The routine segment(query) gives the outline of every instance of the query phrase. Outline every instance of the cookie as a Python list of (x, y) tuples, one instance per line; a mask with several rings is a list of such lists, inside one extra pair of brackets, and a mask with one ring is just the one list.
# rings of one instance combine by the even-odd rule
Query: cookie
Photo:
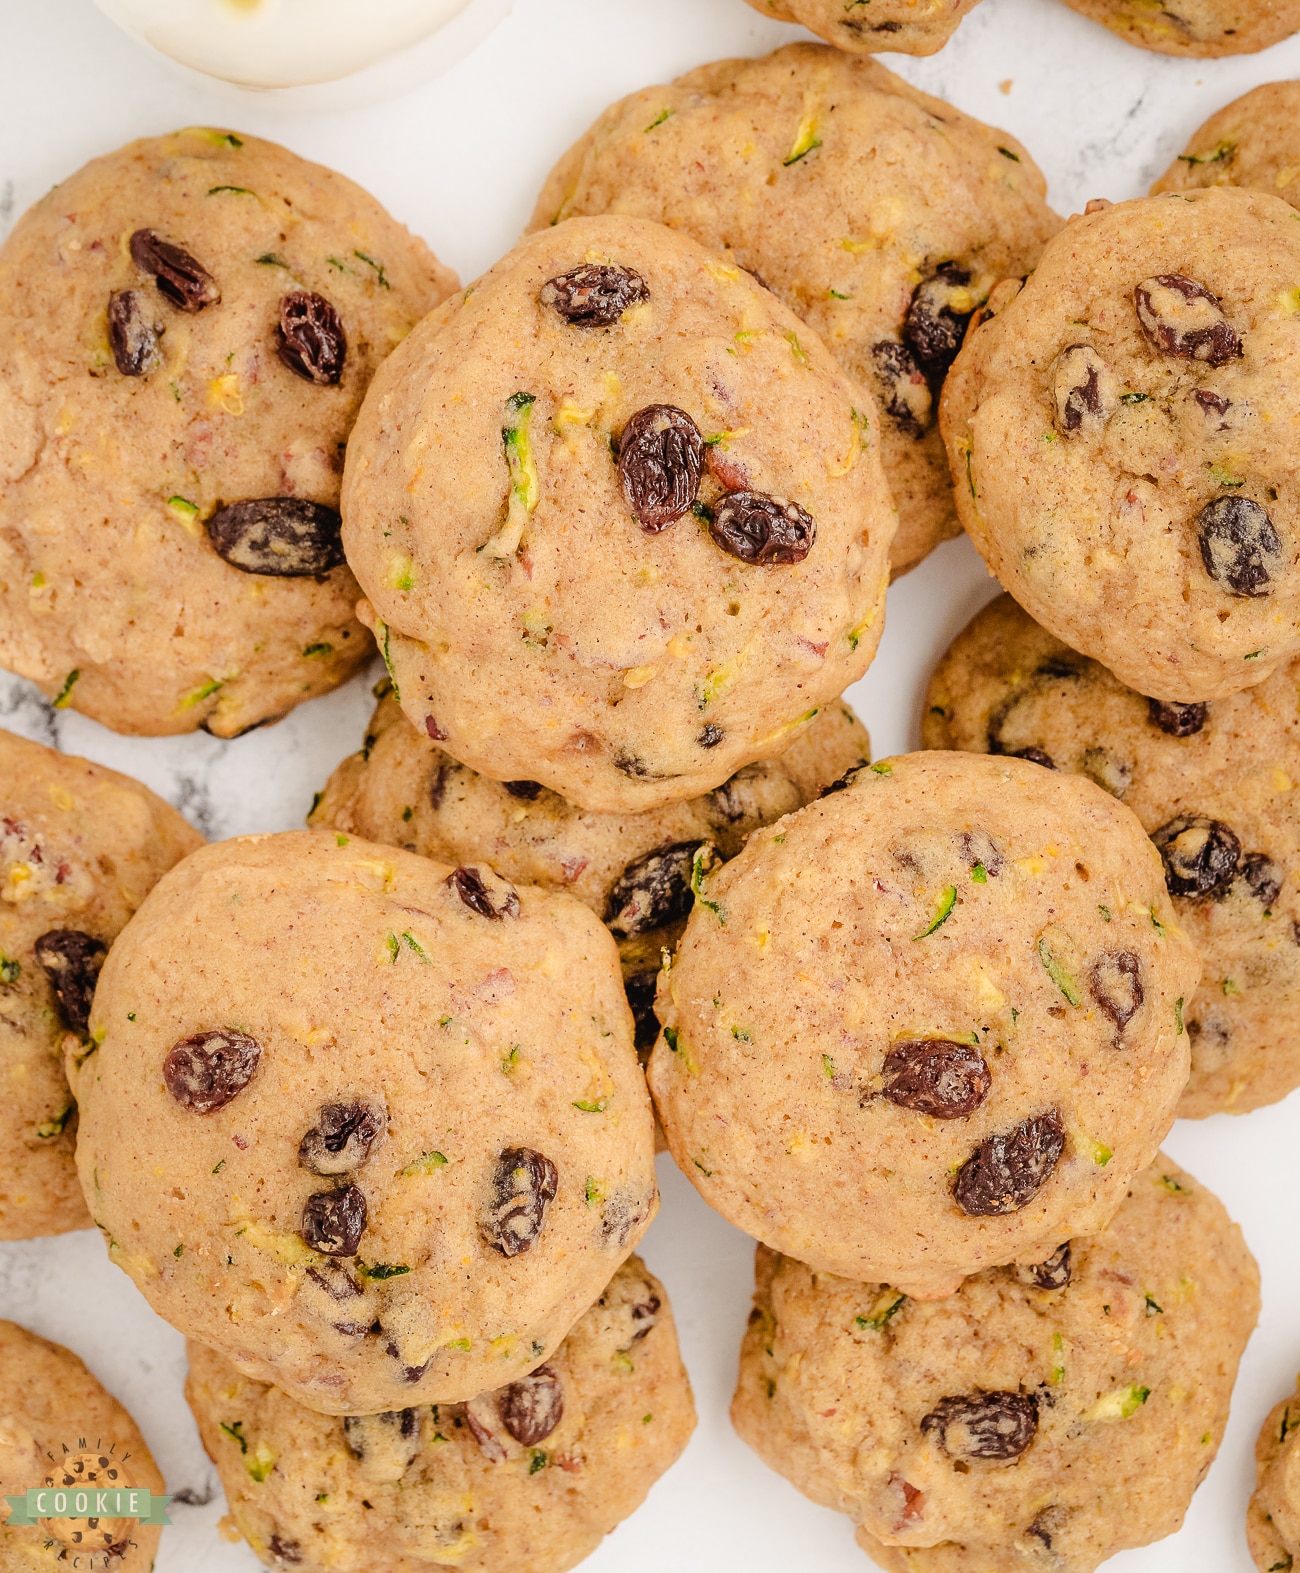
[(1300, 82), (1286, 81), (1262, 85), (1232, 102), (1216, 114), (1193, 134), (1186, 149), (1152, 187), (1152, 195), (1221, 185), (1244, 186), (1268, 191), (1300, 207), (1300, 142), (1294, 130), (1300, 109)]
[(1141, 694), (1182, 704), (1217, 699), (1257, 684), (1300, 653), (1300, 503), (1288, 433), (1300, 414), (1300, 386), (1289, 373), (1291, 357), (1300, 353), (1300, 312), (1289, 294), (1300, 271), (1300, 227), (1289, 204), (1259, 192), (1218, 188), (1126, 202), (1072, 220), (1018, 294), (992, 302), (995, 313), (969, 333), (945, 386), (941, 415), (962, 521), (992, 571), (1033, 617), (1071, 647), (1095, 658)]
[(734, 257), (816, 330), (844, 368), (878, 398), (882, 455), (900, 519), (890, 557), (895, 577), (915, 566), (939, 543), (959, 532), (947, 463), (937, 425), (937, 393), (969, 316), (999, 278), (1028, 272), (1060, 222), (1044, 202), (1045, 181), (1025, 149), (1014, 139), (911, 87), (874, 61), (854, 59), (820, 45), (796, 43), (758, 60), (727, 60), (695, 70), (670, 85), (648, 88), (613, 105), (561, 160), (546, 183), (531, 222), (535, 230), (577, 214), (614, 212), (658, 220)]
[(611, 216), (571, 220), (527, 239), (477, 283), (429, 316), (380, 370), (357, 422), (344, 476), (344, 541), (401, 703), (412, 721), (462, 763), (497, 780), (534, 779), (589, 811), (638, 812), (710, 792), (747, 764), (777, 755), (868, 666), (879, 638), (895, 517), (881, 467), (875, 410), (806, 326), (738, 266), (649, 221)]
[(1169, 5), (1160, 0), (1064, 0), (1073, 9), (1108, 28), (1126, 42), (1166, 55), (1204, 58), (1258, 52), (1300, 31), (1300, 0), (1175, 0)]
[(141, 784), (123, 775), (0, 730), (0, 1152), (0, 1239), (21, 1239), (90, 1227), (73, 1162), (78, 1114), (62, 1067), (65, 1042), (77, 1046), (85, 1039), (97, 975), (108, 948), (161, 874), (203, 841), (178, 813)]
[(1199, 959), (1174, 919), (1159, 856), (1132, 813), (1089, 781), (1022, 761), (955, 753), (914, 753), (863, 767), (839, 790), (752, 837), (742, 853), (702, 883), (696, 906), (656, 1002), (664, 1030), (650, 1057), (649, 1083), (672, 1155), (706, 1200), (738, 1228), (822, 1271), (890, 1283), (912, 1296), (941, 1297), (972, 1272), (1013, 1261), (1041, 1261), (1064, 1238), (1103, 1229), (1167, 1131), (1188, 1074), (1189, 1048), (1180, 1013), (1199, 976)]
[(456, 868), (340, 834), (304, 831), (230, 841), (198, 852), (160, 884), (108, 956), (91, 1018), (99, 1048), (71, 1072), (81, 1111), (77, 1168), (110, 1251), (161, 1316), (226, 1355), (242, 1372), (326, 1413), (364, 1413), (468, 1398), (543, 1363), (639, 1239), (656, 1209), (652, 1120), (611, 935), (578, 900), (505, 882), (485, 864)]
[(801, 24), (841, 50), (861, 55), (885, 51), (928, 56), (942, 47), (978, 0), (763, 0), (747, 0), (750, 5), (764, 15)]
[(847, 770), (870, 760), (868, 732), (841, 700), (828, 705), (780, 758), (747, 766), (712, 794), (638, 814), (604, 815), (586, 812), (533, 781), (498, 783), (459, 764), (408, 722), (388, 687), (371, 719), (362, 751), (341, 762), (313, 808), (309, 823), (393, 845), (454, 865), (484, 859), (506, 879), (575, 895), (608, 924), (618, 943), (628, 998), (635, 1018), (637, 1050), (648, 1053), (659, 1030), (652, 1000), (663, 949), (675, 947), (691, 905), (695, 858), (734, 857), (750, 832), (803, 805)]
[(1005, 595), (981, 612), (950, 646), (931, 681), (921, 728), (925, 747), (1023, 756), (1054, 769), (1085, 774), (1132, 808), (1161, 851), (1177, 918), (1199, 950), (1204, 964), (1202, 985), (1183, 1006), (1192, 1052), (1192, 1077), (1177, 1109), (1185, 1118), (1244, 1111), (1279, 1100), (1300, 1083), (1300, 830), (1295, 801), (1300, 781), (1300, 659), (1294, 660), (1257, 687), (1207, 705), (1170, 705), (1148, 701), (1124, 686), (1098, 663), (1076, 654), (1035, 623)]
[(732, 1419), (741, 1437), (806, 1496), (854, 1517), (861, 1547), (889, 1573), (1088, 1573), (1118, 1551), (1175, 1533), (1223, 1435), (1238, 1363), (1259, 1311), (1259, 1275), (1239, 1230), (1212, 1194), (1162, 1157), (1135, 1178), (1109, 1226), (1090, 1238), (1074, 1238), (1033, 1268), (984, 1271), (938, 1303), (919, 1303), (880, 1283), (849, 1283), (758, 1248), (755, 1305), (744, 1341)]
[(337, 513), (344, 446), (363, 393), (379, 361), (456, 283), (429, 251), (351, 181), (268, 142), (227, 131), (194, 128), (138, 141), (89, 164), (54, 188), (19, 221), (0, 253), (0, 664), (34, 681), (46, 696), (122, 732), (157, 735), (204, 729), (224, 738), (269, 721), (346, 680), (370, 655), (370, 642), (353, 615), (358, 588), (342, 560)]
[(1298, 1454), (1293, 1434), (1300, 1423), (1300, 1404), (1294, 1394), (1274, 1407), (1265, 1421), (1256, 1442), (1256, 1488), (1247, 1507), (1246, 1534), (1251, 1556), (1262, 1573), (1286, 1573), (1300, 1557), (1300, 1473), (1297, 1469)]
[[(156, 1495), (164, 1494), (164, 1481), (134, 1420), (70, 1350), (46, 1340), (9, 1321), (0, 1321), (0, 1390), (4, 1393), (0, 1419), (0, 1495), (21, 1497), (31, 1488), (94, 1484), (105, 1489), (141, 1487)], [(34, 1524), (0, 1523), (0, 1565), (9, 1573), (32, 1573), (63, 1566), (106, 1573), (150, 1573), (159, 1544), (161, 1527), (129, 1519), (95, 1520), (40, 1520)], [(13, 1519), (11, 1505), (3, 1509), (5, 1520)]]
[(560, 1573), (591, 1553), (604, 1535), (639, 1507), (650, 1487), (677, 1459), (695, 1426), (694, 1407), (665, 1290), (635, 1256), (623, 1265), (543, 1368), (463, 1404), (422, 1406), (339, 1420), (306, 1409), (272, 1386), (240, 1376), (224, 1357), (191, 1343), (187, 1394), (206, 1449), (216, 1464), (236, 1523), (258, 1557), (270, 1567), (294, 1566), (304, 1573), (417, 1573), (443, 1565), (488, 1573)]

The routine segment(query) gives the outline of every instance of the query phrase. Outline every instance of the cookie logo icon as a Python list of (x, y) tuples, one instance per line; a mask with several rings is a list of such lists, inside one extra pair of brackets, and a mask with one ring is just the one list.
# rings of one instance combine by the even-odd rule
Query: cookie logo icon
[[(96, 1498), (102, 1493), (119, 1489), (130, 1492), (136, 1483), (121, 1462), (107, 1453), (81, 1452), (64, 1457), (47, 1475), (43, 1483), (53, 1494), (47, 1499), (52, 1503), (74, 1511), (81, 1506), (92, 1508), (102, 1504)], [(136, 1520), (124, 1517), (105, 1518), (88, 1514), (84, 1517), (44, 1517), (39, 1520), (40, 1527), (52, 1538), (74, 1552), (88, 1553), (91, 1567), (102, 1565), (94, 1553), (99, 1553), (106, 1561), (116, 1548), (124, 1548)]]

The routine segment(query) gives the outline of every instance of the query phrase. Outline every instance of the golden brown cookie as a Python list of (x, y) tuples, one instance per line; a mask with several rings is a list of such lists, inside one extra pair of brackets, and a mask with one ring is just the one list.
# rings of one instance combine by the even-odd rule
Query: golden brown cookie
[(694, 70), (671, 84), (646, 88), (612, 106), (560, 161), (545, 185), (531, 221), (534, 230), (575, 215), (614, 212), (657, 220), (735, 257), (819, 333), (844, 368), (875, 394), (880, 407), (882, 454), (900, 520), (890, 556), (895, 577), (916, 565), (941, 541), (958, 533), (950, 476), (937, 424), (937, 393), (969, 316), (1000, 278), (1028, 273), (1060, 222), (1045, 202), (1046, 183), (1027, 151), (1014, 139), (917, 90), (879, 64), (816, 45), (795, 43), (757, 60), (726, 60)]
[(652, 1485), (677, 1459), (695, 1426), (694, 1407), (665, 1290), (637, 1258), (630, 1258), (541, 1369), (463, 1404), (435, 1404), (342, 1419), (309, 1411), (274, 1387), (243, 1377), (222, 1356), (191, 1342), (187, 1395), (205, 1446), (218, 1468), (233, 1517), (254, 1551), (268, 1567), (301, 1569), (303, 1573), (418, 1573), (447, 1565), (483, 1573), (560, 1573), (593, 1552), (600, 1539), (637, 1508)]
[(1065, 0), (1066, 5), (1105, 26), (1129, 44), (1167, 55), (1206, 58), (1258, 52), (1300, 31), (1300, 0)]
[(1223, 1437), (1237, 1365), (1259, 1311), (1259, 1273), (1238, 1229), (1214, 1196), (1162, 1156), (1134, 1179), (1112, 1223), (1092, 1237), (1072, 1239), (1039, 1265), (982, 1271), (946, 1300), (920, 1304), (886, 1285), (833, 1278), (759, 1247), (754, 1308), (744, 1342), (732, 1418), (742, 1438), (808, 1497), (854, 1517), (863, 1549), (889, 1573), (1089, 1573), (1107, 1557), (1175, 1533)]
[(345, 544), (403, 708), (414, 723), (463, 763), (498, 780), (534, 779), (590, 811), (637, 812), (710, 792), (751, 762), (776, 756), (868, 666), (879, 638), (895, 517), (880, 462), (876, 411), (804, 323), (735, 264), (648, 220), (610, 216), (570, 220), (527, 239), (473, 286), (431, 314), (388, 361), (369, 393), (349, 448), (343, 500)]
[(0, 1239), (21, 1239), (90, 1226), (75, 1170), (76, 1108), (63, 1068), (64, 1043), (85, 1040), (97, 976), (108, 948), (160, 876), (203, 840), (174, 809), (138, 782), (102, 767), (0, 730), (0, 1087)]
[(1192, 1047), (1192, 1076), (1177, 1109), (1186, 1118), (1222, 1111), (1242, 1112), (1280, 1099), (1300, 1083), (1300, 771), (1300, 660), (1293, 661), (1253, 689), (1203, 705), (1171, 705), (1143, 699), (1094, 661), (1078, 655), (1037, 625), (1006, 595), (983, 610), (951, 645), (932, 678), (921, 727), (925, 747), (1015, 755), (1088, 776), (1132, 808), (1161, 851), (1175, 912), (1205, 962), (1202, 985), (1183, 1007)]
[(357, 588), (341, 557), (338, 511), (343, 449), (375, 366), (456, 283), (430, 252), (350, 180), (264, 140), (198, 126), (129, 145), (91, 163), (58, 185), (20, 220), (0, 252), (0, 663), (37, 683), (46, 696), (123, 732), (161, 734), (204, 729), (231, 737), (339, 684), (368, 658), (371, 644), (353, 615)]
[(1300, 1556), (1300, 1456), (1293, 1436), (1300, 1423), (1300, 1405), (1295, 1394), (1275, 1406), (1262, 1425), (1256, 1444), (1256, 1487), (1247, 1508), (1246, 1533), (1251, 1555), (1261, 1573), (1288, 1573)]
[(612, 937), (580, 901), (501, 880), (486, 864), (451, 869), (406, 852), (334, 833), (304, 831), (230, 841), (198, 851), (159, 885), (108, 956), (91, 1017), (97, 1048), (71, 1069), (82, 1117), (76, 1158), (83, 1186), (111, 1253), (162, 1316), (225, 1354), (240, 1370), (325, 1413), (365, 1413), (467, 1397), (521, 1376), (546, 1360), (644, 1232), (656, 1208), (652, 1119)]
[(1152, 195), (1222, 185), (1243, 186), (1268, 191), (1300, 207), (1300, 138), (1297, 134), (1297, 118), (1300, 114), (1300, 81), (1267, 83), (1243, 95), (1218, 112), (1193, 134), (1186, 149), (1152, 187)]
[(752, 7), (767, 16), (800, 23), (826, 41), (849, 53), (866, 54), (882, 51), (929, 56), (942, 47), (978, 0), (747, 0)]

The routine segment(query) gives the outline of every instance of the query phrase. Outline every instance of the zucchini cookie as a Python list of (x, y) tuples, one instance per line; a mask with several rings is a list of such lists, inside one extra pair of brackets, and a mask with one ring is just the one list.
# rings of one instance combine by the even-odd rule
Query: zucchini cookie
[[(102, 1386), (74, 1353), (6, 1320), (0, 1322), (0, 1494), (18, 1496), (41, 1485), (113, 1488), (145, 1488), (156, 1495), (164, 1493), (164, 1481), (133, 1418)], [(100, 1573), (151, 1573), (162, 1528), (132, 1519), (46, 1520), (30, 1525), (0, 1523), (0, 1566), (8, 1573), (36, 1573), (65, 1566)]]
[(656, 1208), (651, 1114), (611, 936), (574, 898), (509, 884), (484, 864), (450, 869), (404, 851), (330, 833), (305, 831), (231, 841), (197, 852), (160, 884), (108, 956), (91, 1018), (97, 1048), (70, 1069), (82, 1114), (77, 1159), (83, 1187), (111, 1252), (161, 1316), (227, 1356), (240, 1371), (324, 1412), (365, 1414), (467, 1397), (518, 1378), (546, 1360), (644, 1232)]
[(674, 962), (661, 979), (656, 1005), (664, 1028), (649, 1061), (649, 1083), (672, 1155), (706, 1200), (734, 1225), (822, 1271), (889, 1283), (920, 1298), (943, 1296), (983, 1267), (1044, 1260), (1063, 1239), (1105, 1228), (1133, 1175), (1152, 1161), (1188, 1077), (1189, 1047), (1179, 1012), (1199, 979), (1199, 959), (1175, 921), (1159, 856), (1132, 813), (1088, 780), (1015, 759), (918, 752), (857, 770), (840, 790), (763, 831), (702, 887)]
[(1259, 1273), (1239, 1230), (1210, 1192), (1162, 1157), (1132, 1180), (1123, 1204), (1105, 1231), (1062, 1244), (1039, 1265), (982, 1272), (941, 1303), (917, 1303), (883, 1284), (847, 1282), (758, 1248), (755, 1305), (744, 1341), (732, 1417), (739, 1435), (772, 1467), (813, 1500), (853, 1516), (862, 1548), (889, 1573), (1091, 1573), (1106, 1557), (1174, 1533), (1221, 1443), (1239, 1360), (1259, 1312)]
[(837, 48), (861, 55), (884, 51), (916, 55), (932, 55), (945, 44), (964, 17), (980, 0), (763, 0), (761, 0), (747, 0), (750, 5), (764, 15), (801, 24)]
[(53, 189), (19, 221), (0, 253), (0, 664), (36, 682), (46, 695), (121, 732), (156, 735), (205, 729), (222, 738), (278, 718), (298, 703), (336, 687), (370, 656), (370, 642), (353, 615), (358, 589), (343, 561), (337, 514), (344, 448), (360, 400), (378, 362), (456, 283), (429, 251), (351, 181), (268, 142), (220, 130), (192, 129), (135, 143), (90, 163)]
[(655, 219), (733, 256), (815, 329), (845, 369), (876, 396), (881, 415), (882, 457), (900, 520), (890, 556), (895, 577), (916, 565), (941, 541), (958, 533), (951, 480), (937, 423), (937, 394), (970, 315), (999, 279), (1028, 273), (1060, 222), (1045, 203), (1045, 181), (1025, 149), (1012, 138), (921, 92), (873, 61), (854, 59), (822, 46), (797, 43), (758, 60), (727, 60), (695, 70), (670, 85), (648, 88), (612, 106), (561, 160), (546, 184), (531, 223), (535, 229), (577, 214), (614, 212)]
[(1025, 286), (970, 333), (947, 380), (941, 417), (962, 521), (992, 571), (1032, 616), (1073, 648), (1094, 657), (1141, 694), (1184, 704), (1216, 699), (1256, 685), (1300, 652), (1300, 483), (1288, 434), (1300, 417), (1300, 384), (1289, 370), (1300, 351), (1300, 316), (1291, 295), (1300, 272), (1300, 226), (1287, 202), (1255, 191), (1217, 188), (1126, 202), (1077, 218), (1051, 243)]
[(1052, 768), (1085, 774), (1132, 808), (1160, 850), (1175, 911), (1205, 963), (1202, 985), (1183, 1007), (1192, 1053), (1192, 1075), (1177, 1109), (1181, 1116), (1200, 1117), (1219, 1111), (1242, 1112), (1280, 1099), (1300, 1083), (1300, 828), (1295, 799), (1300, 787), (1300, 658), (1251, 690), (1206, 704), (1180, 705), (1149, 701), (1125, 687), (1102, 666), (1067, 649), (1004, 595), (979, 614), (950, 647), (931, 681), (921, 730), (925, 747), (1020, 756)]
[(749, 833), (806, 804), (846, 771), (870, 759), (868, 732), (841, 700), (828, 705), (779, 759), (749, 765), (709, 795), (637, 814), (605, 815), (584, 811), (533, 781), (500, 783), (459, 764), (408, 722), (388, 687), (372, 718), (362, 751), (340, 763), (313, 809), (309, 823), (404, 848), (452, 865), (484, 860), (506, 879), (573, 894), (607, 923), (618, 942), (628, 1000), (635, 1018), (637, 1051), (647, 1054), (659, 1030), (652, 1003), (663, 950), (675, 946), (693, 901), (692, 883), (716, 854), (725, 859), (737, 854)]
[(1167, 4), (1160, 0), (1064, 0), (1069, 7), (1110, 29), (1126, 42), (1167, 55), (1205, 58), (1258, 52), (1300, 31), (1300, 0), (1172, 0)]
[(241, 1377), (223, 1357), (192, 1343), (187, 1397), (239, 1528), (265, 1565), (311, 1573), (420, 1573), (447, 1565), (480, 1573), (562, 1573), (591, 1553), (604, 1535), (632, 1513), (682, 1452), (696, 1424), (691, 1394), (664, 1288), (635, 1256), (625, 1263), (542, 1368), (462, 1404), (433, 1404), (345, 1420), (309, 1411), (273, 1386)]
[(1256, 1487), (1247, 1508), (1246, 1531), (1250, 1552), (1261, 1573), (1288, 1573), (1300, 1557), (1300, 1453), (1294, 1435), (1300, 1423), (1300, 1399), (1294, 1394), (1274, 1407), (1263, 1424), (1256, 1443)]
[(78, 1048), (85, 1039), (97, 976), (108, 948), (161, 875), (203, 840), (173, 809), (136, 780), (0, 730), (0, 1088), (0, 1239), (21, 1239), (90, 1227), (73, 1160), (78, 1119), (63, 1067), (65, 1043)]
[(1186, 149), (1152, 187), (1152, 195), (1221, 185), (1244, 186), (1268, 191), (1300, 207), (1300, 134), (1296, 133), (1300, 110), (1300, 80), (1264, 84), (1224, 107), (1193, 134)]
[(384, 365), (365, 402), (348, 452), (343, 501), (345, 545), (402, 706), (415, 725), (463, 763), (497, 780), (534, 779), (589, 811), (626, 814), (698, 796), (719, 786), (747, 764), (777, 755), (869, 665), (880, 637), (895, 516), (880, 462), (875, 408), (803, 322), (736, 265), (656, 223), (616, 216), (573, 219), (527, 239), (473, 286), (431, 314)]

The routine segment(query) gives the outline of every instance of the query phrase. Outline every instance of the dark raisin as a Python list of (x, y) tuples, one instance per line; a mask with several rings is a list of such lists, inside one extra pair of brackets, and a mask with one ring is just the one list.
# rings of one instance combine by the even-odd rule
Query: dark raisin
[(933, 418), (933, 397), (928, 383), (911, 351), (901, 341), (883, 340), (871, 347), (872, 363), (880, 393), (880, 403), (885, 412), (899, 428), (917, 438), (932, 425)]
[(181, 247), (162, 238), (150, 229), (139, 229), (130, 236), (129, 247), (133, 261), (141, 271), (153, 277), (159, 290), (169, 302), (182, 311), (194, 313), (220, 300), (220, 292), (213, 277), (197, 260)]
[(304, 577), (325, 574), (343, 563), (340, 514), (330, 507), (291, 496), (244, 500), (222, 508), (207, 521), (208, 533), (218, 554), (231, 565), (246, 573), (282, 577)]
[(539, 1152), (525, 1148), (509, 1148), (500, 1153), (492, 1178), (492, 1198), (489, 1210), (481, 1220), (481, 1232), (486, 1243), (506, 1257), (512, 1257), (529, 1251), (542, 1230), (547, 1208), (554, 1199), (558, 1188), (558, 1172), (554, 1163)]
[(1087, 344), (1077, 343), (1065, 348), (1057, 359), (1053, 381), (1057, 429), (1070, 436), (1083, 431), (1100, 431), (1113, 411), (1113, 376), (1095, 350)]
[(703, 748), (710, 749), (716, 746), (722, 741), (725, 734), (721, 728), (713, 723), (707, 723), (697, 737), (697, 744)]
[(691, 417), (682, 410), (668, 405), (651, 405), (639, 411), (628, 420), (619, 439), (618, 470), (624, 498), (645, 533), (659, 533), (689, 511), (696, 498), (705, 463), (706, 452), (703, 438)]
[(908, 309), (904, 325), (904, 337), (930, 381), (941, 380), (960, 349), (971, 312), (968, 306), (970, 273), (957, 264), (950, 262), (941, 265), (931, 277), (917, 286)]
[(304, 1205), (300, 1230), (302, 1237), (313, 1249), (332, 1256), (355, 1256), (367, 1221), (367, 1205), (364, 1195), (356, 1185), (349, 1185), (342, 1188), (314, 1193)]
[(1035, 746), (1031, 746), (1022, 749), (1013, 751), (1009, 757), (1023, 759), (1050, 770), (1056, 770), (1055, 762), (1047, 752)]
[(163, 1076), (168, 1089), (175, 1100), (195, 1114), (209, 1114), (222, 1108), (247, 1086), (257, 1067), (261, 1052), (260, 1045), (251, 1037), (238, 1031), (208, 1031), (193, 1035), (175, 1044), (163, 1062)]
[(336, 385), (342, 377), (348, 342), (335, 307), (321, 295), (308, 291), (295, 291), (283, 296), (279, 305), (278, 354), (283, 364), (302, 379), (321, 386)]
[(1149, 698), (1148, 703), (1150, 719), (1157, 727), (1168, 735), (1181, 738), (1194, 735), (1202, 730), (1208, 718), (1209, 706), (1204, 702), (1188, 703), (1166, 702)]
[(541, 785), (535, 781), (520, 780), (503, 782), (504, 787), (508, 794), (518, 799), (529, 801), (535, 801), (543, 789)]
[(449, 734), (441, 727), (433, 715), (426, 715), (424, 724), (426, 732), (430, 739), (436, 741), (442, 741), (447, 740)]
[(125, 376), (142, 376), (155, 368), (161, 361), (158, 339), (164, 330), (161, 324), (151, 322), (146, 318), (143, 297), (136, 291), (119, 291), (110, 296), (107, 314), (109, 340), (117, 370)]
[(1242, 355), (1241, 339), (1223, 313), (1218, 297), (1203, 285), (1183, 275), (1169, 274), (1150, 278), (1135, 286), (1134, 299), (1140, 325), (1150, 342), (1165, 355), (1196, 360), (1217, 366)]
[(893, 1104), (939, 1119), (954, 1119), (969, 1116), (985, 1102), (992, 1080), (986, 1063), (978, 1047), (949, 1040), (903, 1040), (894, 1044), (884, 1062), (882, 1095)]
[(1207, 573), (1220, 586), (1241, 597), (1262, 598), (1271, 594), (1271, 580), (1282, 564), (1282, 543), (1268, 513), (1256, 502), (1243, 496), (1221, 496), (1205, 506), (1197, 516), (1196, 526), (1202, 559)]
[(515, 1440), (525, 1447), (535, 1446), (552, 1433), (561, 1421), (564, 1411), (564, 1394), (562, 1381), (550, 1366), (542, 1365), (528, 1375), (499, 1390), (496, 1395), (497, 1410), (504, 1427)]
[(543, 286), (539, 297), (542, 304), (553, 310), (566, 322), (575, 326), (606, 327), (614, 325), (630, 307), (649, 300), (650, 292), (645, 280), (634, 270), (613, 264), (587, 263), (550, 280)]
[(1016, 1270), (1018, 1278), (1024, 1285), (1045, 1290), (1059, 1290), (1067, 1287), (1071, 1280), (1072, 1262), (1071, 1244), (1066, 1241), (1045, 1261), (1031, 1265), (1019, 1265)]
[(694, 857), (704, 842), (690, 841), (661, 846), (627, 865), (610, 892), (606, 905), (605, 923), (618, 938), (628, 938), (688, 917), (693, 900), (691, 885)]
[(1264, 853), (1249, 853), (1240, 861), (1238, 874), (1256, 900), (1266, 909), (1273, 907), (1279, 897), (1285, 877), (1283, 869)]
[(34, 943), (35, 954), (55, 993), (61, 1018), (69, 1031), (84, 1037), (88, 1029), (88, 1021), (98, 976), (107, 954), (107, 947), (99, 940), (83, 932), (71, 929), (55, 929), (42, 934)]
[(1034, 1396), (1012, 1391), (996, 1391), (945, 1397), (921, 1420), (921, 1428), (951, 1459), (1005, 1461), (1020, 1457), (1034, 1440), (1038, 1425), (1038, 1404)]
[(656, 1325), (662, 1305), (660, 1298), (650, 1290), (648, 1283), (645, 1287), (648, 1292), (647, 1299), (633, 1303), (631, 1310), (631, 1317), (633, 1330), (631, 1341), (628, 1347), (646, 1338)]
[(516, 918), (519, 912), (519, 900), (517, 892), (511, 887), (502, 890), (490, 889), (477, 867), (459, 866), (445, 881), (459, 896), (464, 905), (477, 914), (493, 921), (500, 921), (507, 917)]
[(968, 1216), (993, 1216), (1014, 1213), (1029, 1203), (1051, 1176), (1064, 1150), (1065, 1133), (1060, 1114), (1055, 1109), (1028, 1118), (1010, 1130), (987, 1138), (977, 1146), (958, 1171), (953, 1188), (954, 1199)]
[[(1198, 389), (1193, 392), (1193, 399), (1205, 414), (1211, 417), (1224, 417), (1232, 406), (1231, 402), (1208, 390)], [(1221, 420), (1217, 430), (1228, 430), (1227, 424)]]
[(1181, 815), (1153, 833), (1152, 838), (1164, 860), (1167, 886), (1172, 896), (1197, 898), (1210, 897), (1225, 891), (1236, 874), (1241, 854), (1240, 840), (1224, 822), (1200, 816)]
[(293, 1566), (301, 1564), (304, 1556), (300, 1542), (281, 1536), (277, 1531), (269, 1537), (268, 1545), (271, 1555), (278, 1564)]
[(624, 981), (625, 990), (634, 1020), (634, 1039), (636, 1050), (643, 1060), (655, 1044), (659, 1031), (659, 1023), (654, 1010), (654, 1004), (658, 979), (658, 971), (649, 969), (627, 976)]
[(420, 1411), (411, 1408), (363, 1416), (348, 1416), (343, 1418), (344, 1440), (349, 1451), (359, 1462), (376, 1455), (392, 1458), (405, 1469), (420, 1453)]
[(808, 555), (816, 538), (816, 527), (813, 519), (798, 503), (756, 492), (730, 493), (719, 502), (709, 523), (709, 534), (720, 548), (746, 563), (762, 565), (788, 565), (802, 562)]
[(1143, 1004), (1144, 988), (1141, 979), (1141, 965), (1137, 955), (1129, 951), (1103, 954), (1093, 966), (1089, 979), (1089, 992), (1114, 1025), (1116, 1043), (1121, 1040), (1128, 1026)]
[(301, 1166), (323, 1176), (339, 1175), (358, 1168), (367, 1161), (372, 1147), (386, 1129), (386, 1111), (381, 1107), (359, 1101), (325, 1104), (318, 1112), (316, 1125), (303, 1136), (299, 1149), (298, 1161)]
[(853, 784), (867, 767), (866, 762), (860, 762), (845, 770), (840, 776), (823, 788), (818, 795), (822, 798), (836, 793), (845, 790)]

